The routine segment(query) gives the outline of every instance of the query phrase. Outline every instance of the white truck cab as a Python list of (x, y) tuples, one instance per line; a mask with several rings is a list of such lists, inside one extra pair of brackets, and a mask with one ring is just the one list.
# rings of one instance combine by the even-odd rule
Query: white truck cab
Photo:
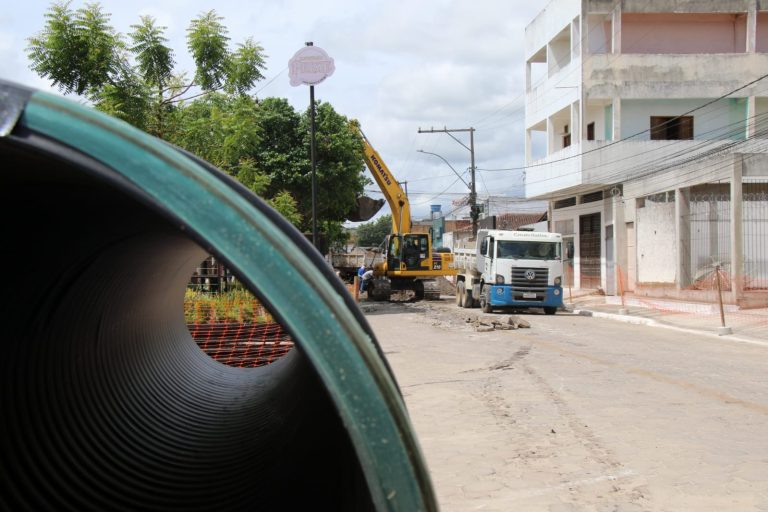
[(498, 230), (479, 230), (473, 247), (455, 249), (457, 276), (457, 305), (465, 307), (480, 306), (485, 313), (498, 309), (521, 309), (533, 307), (543, 308), (546, 314), (553, 314), (563, 305), (562, 296), (563, 261), (562, 236), (558, 233)]

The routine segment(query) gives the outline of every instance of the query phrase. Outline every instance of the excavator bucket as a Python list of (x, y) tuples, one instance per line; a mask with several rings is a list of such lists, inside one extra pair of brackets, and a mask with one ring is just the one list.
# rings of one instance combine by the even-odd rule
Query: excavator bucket
[(347, 215), (347, 220), (353, 222), (364, 222), (370, 220), (382, 208), (385, 203), (385, 199), (375, 199), (365, 196), (357, 197), (357, 203), (356, 208)]
[[(124, 123), (57, 96), (0, 82), (0, 178), (6, 213), (2, 218), (4, 286), (2, 305), (3, 336), (0, 381), (0, 510), (260, 510), (425, 511), (437, 509), (426, 469), (398, 388), (367, 322), (341, 282), (300, 233), (261, 200), (217, 169)], [(297, 346), (277, 362), (258, 368), (229, 367), (208, 356), (192, 339), (182, 311), (185, 290), (194, 267), (210, 253), (227, 266), (270, 311)]]

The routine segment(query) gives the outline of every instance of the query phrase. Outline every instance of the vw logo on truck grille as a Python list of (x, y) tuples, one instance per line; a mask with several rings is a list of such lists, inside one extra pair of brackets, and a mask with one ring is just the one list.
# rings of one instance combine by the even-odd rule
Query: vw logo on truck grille
[(530, 269), (525, 271), (525, 278), (530, 281), (532, 281), (536, 278), (536, 274), (534, 270)]

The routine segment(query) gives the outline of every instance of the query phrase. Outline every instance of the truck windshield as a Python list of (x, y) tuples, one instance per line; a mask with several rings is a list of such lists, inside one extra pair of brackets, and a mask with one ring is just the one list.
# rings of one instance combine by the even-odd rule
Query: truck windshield
[(557, 242), (519, 241), (509, 241), (499, 240), (497, 243), (497, 258), (516, 259), (557, 260), (561, 260), (561, 244)]

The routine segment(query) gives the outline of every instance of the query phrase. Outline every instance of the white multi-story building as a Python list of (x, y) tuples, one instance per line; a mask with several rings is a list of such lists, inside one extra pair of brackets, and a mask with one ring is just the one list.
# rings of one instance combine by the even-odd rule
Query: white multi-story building
[(695, 297), (718, 265), (729, 274), (727, 301), (738, 302), (746, 291), (768, 288), (768, 89), (768, 27), (768, 0), (552, 0), (526, 28), (526, 197), (549, 201), (550, 230), (561, 232), (573, 247), (572, 284), (578, 288), (600, 288), (612, 295), (625, 288), (638, 294)]

